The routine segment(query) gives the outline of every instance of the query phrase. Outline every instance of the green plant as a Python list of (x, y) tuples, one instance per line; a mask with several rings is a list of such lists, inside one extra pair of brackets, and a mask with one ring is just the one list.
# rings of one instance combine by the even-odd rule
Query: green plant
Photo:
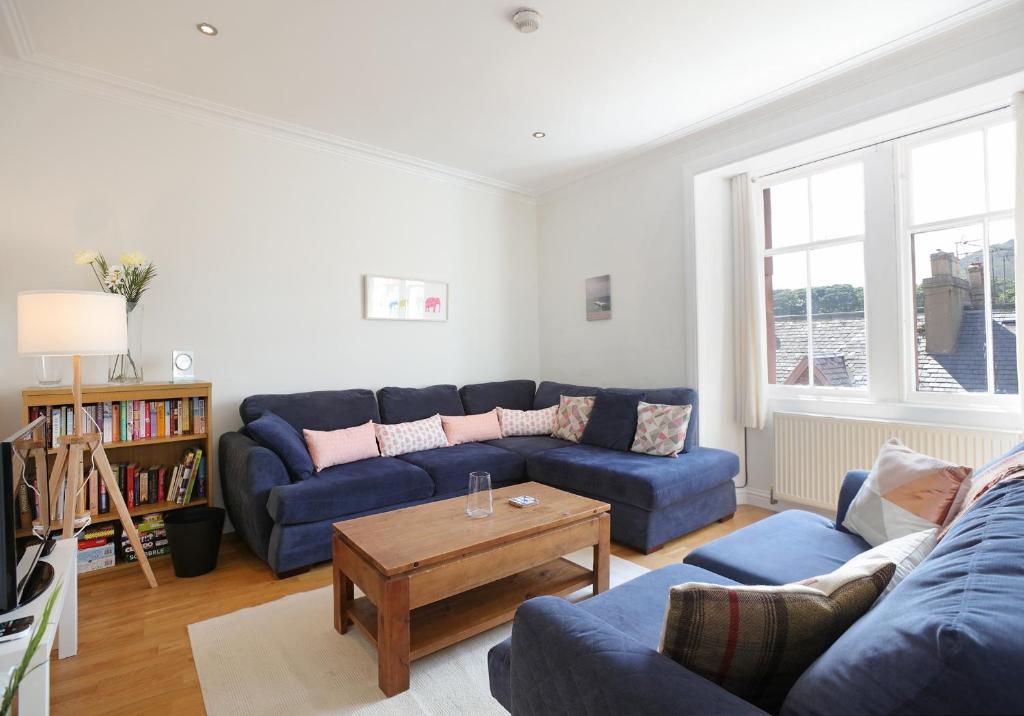
[(20, 686), (26, 676), (40, 666), (29, 667), (39, 648), (44, 634), (51, 621), (51, 617), (60, 592), (60, 585), (56, 586), (48, 599), (39, 620), (36, 624), (30, 637), (25, 654), (18, 666), (12, 671), (4, 691), (3, 698), (0, 702), (0, 716), (9, 716), (12, 711), (13, 702)]

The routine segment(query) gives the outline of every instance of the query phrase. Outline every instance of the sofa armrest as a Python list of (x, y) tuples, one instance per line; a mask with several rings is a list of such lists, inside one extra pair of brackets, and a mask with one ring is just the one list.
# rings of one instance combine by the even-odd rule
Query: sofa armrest
[(287, 471), (280, 459), (273, 451), (259, 445), (249, 437), (239, 432), (222, 433), (219, 443), (220, 480), (224, 503), (234, 528), (254, 553), (264, 560), (268, 559), (270, 536), (274, 523), (267, 509), (268, 498), (272, 487), (291, 483)]
[(583, 609), (557, 597), (539, 597), (528, 601), (519, 608), (514, 619), (511, 659), (511, 689), (512, 713), (518, 716), (545, 716), (553, 714), (585, 714), (589, 716), (622, 716), (632, 714), (673, 714), (679, 716), (712, 714), (765, 714), (761, 710), (649, 648)]
[(869, 470), (850, 470), (844, 477), (840, 492), (835, 522), (837, 530), (849, 533), (849, 531), (842, 527), (842, 523), (845, 518), (850, 505), (857, 493), (869, 474)]

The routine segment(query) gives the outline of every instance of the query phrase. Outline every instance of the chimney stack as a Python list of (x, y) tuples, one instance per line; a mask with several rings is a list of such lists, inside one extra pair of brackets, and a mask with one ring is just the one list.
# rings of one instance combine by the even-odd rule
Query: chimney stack
[(984, 283), (983, 268), (982, 263), (971, 263), (968, 267), (968, 276), (970, 287), (970, 304), (973, 309), (984, 309), (985, 296), (984, 295)]
[(924, 294), (926, 351), (930, 353), (943, 354), (955, 352), (965, 304), (969, 304), (969, 296), (973, 294), (972, 284), (954, 273), (954, 267), (959, 266), (955, 256), (951, 253), (939, 250), (930, 255), (932, 276), (921, 281)]

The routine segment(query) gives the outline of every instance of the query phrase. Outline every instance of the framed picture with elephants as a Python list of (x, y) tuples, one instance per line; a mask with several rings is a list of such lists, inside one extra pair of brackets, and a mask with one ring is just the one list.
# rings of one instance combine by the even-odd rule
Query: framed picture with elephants
[(446, 321), (448, 317), (449, 292), (447, 283), (427, 280), (364, 275), (364, 319), (380, 320)]

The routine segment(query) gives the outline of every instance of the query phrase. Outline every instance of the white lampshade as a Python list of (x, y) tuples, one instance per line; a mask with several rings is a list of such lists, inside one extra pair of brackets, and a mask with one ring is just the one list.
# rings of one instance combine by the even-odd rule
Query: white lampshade
[(121, 354), (127, 352), (127, 324), (125, 299), (121, 295), (95, 291), (24, 291), (17, 295), (18, 353), (23, 356), (77, 355), (81, 356)]

